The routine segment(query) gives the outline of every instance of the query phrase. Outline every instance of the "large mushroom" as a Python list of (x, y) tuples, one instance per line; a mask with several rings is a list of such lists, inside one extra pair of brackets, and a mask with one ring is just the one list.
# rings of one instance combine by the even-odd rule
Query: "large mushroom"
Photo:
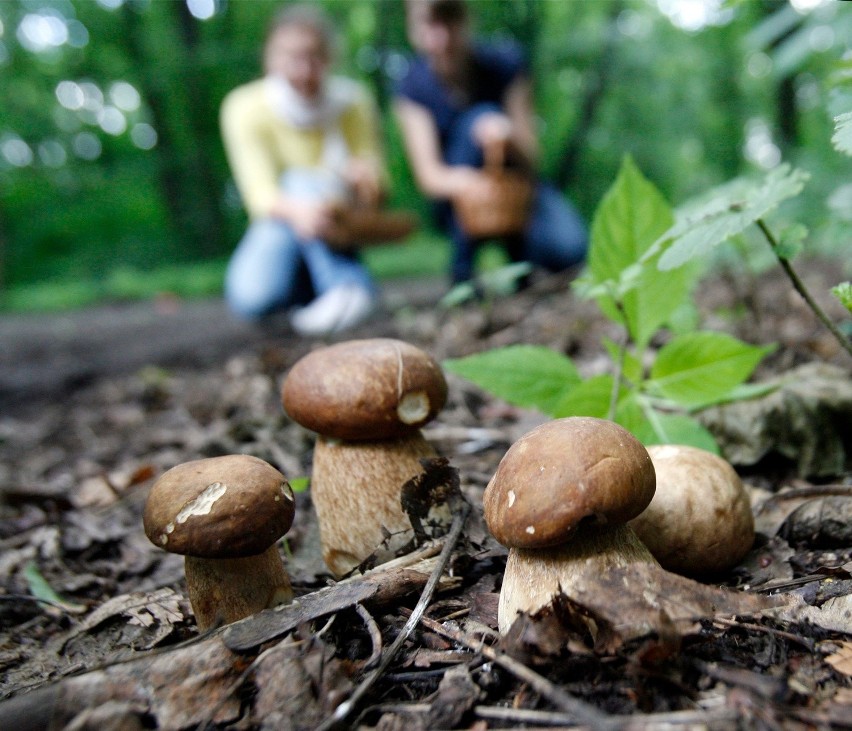
[(737, 473), (726, 460), (705, 450), (685, 445), (653, 445), (647, 448), (656, 472), (657, 484), (656, 492), (650, 504), (630, 525), (663, 567), (670, 571), (692, 577), (712, 576), (731, 569), (749, 552), (754, 540), (754, 522), (748, 495)]
[(550, 421), (530, 431), (513, 444), (502, 459), (483, 496), (485, 521), (494, 537), (509, 549), (498, 609), (498, 622), (501, 633), (506, 633), (519, 613), (533, 613), (548, 605), (556, 594), (570, 595), (578, 574), (601, 573), (636, 562), (656, 563), (652, 555), (626, 523), (649, 505), (655, 490), (654, 468), (646, 450), (627, 430), (610, 421), (588, 417), (572, 417)]
[(153, 485), (145, 507), (143, 521), (146, 534), (153, 543), (166, 551), (184, 555), (187, 589), (200, 631), (236, 621), (266, 608), (290, 601), (293, 596), (288, 576), (277, 547), (277, 542), (291, 526), (295, 510), (293, 493), (284, 475), (263, 460), (245, 455), (229, 455), (183, 463), (165, 472)]
[(285, 412), (295, 421), (318, 434), (313, 457), (311, 496), (317, 513), (324, 561), (335, 576), (347, 574), (371, 555), (390, 555), (412, 539), (412, 526), (400, 503), (400, 489), (405, 482), (423, 471), (420, 459), (436, 456), (435, 450), (422, 435), (420, 428), (435, 417), (447, 400), (447, 385), (438, 363), (421, 349), (400, 340), (378, 338), (343, 342), (311, 352), (293, 366), (282, 385), (282, 402)]

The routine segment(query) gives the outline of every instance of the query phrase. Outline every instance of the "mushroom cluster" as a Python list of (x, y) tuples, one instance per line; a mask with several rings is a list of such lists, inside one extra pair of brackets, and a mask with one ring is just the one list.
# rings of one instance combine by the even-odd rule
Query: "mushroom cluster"
[(610, 421), (588, 417), (571, 417), (550, 421), (530, 431), (511, 446), (502, 459), (483, 496), (485, 521), (494, 537), (509, 549), (498, 609), (499, 632), (506, 634), (519, 613), (533, 613), (548, 605), (556, 594), (564, 593), (570, 597), (577, 573), (591, 571), (602, 572), (636, 562), (657, 563), (627, 523), (649, 506), (655, 490), (655, 471), (647, 451), (629, 431)]
[(229, 455), (183, 463), (165, 472), (153, 485), (144, 510), (143, 523), (146, 534), (153, 543), (166, 551), (184, 555), (187, 589), (200, 631), (238, 620), (262, 610), (291, 600), (293, 596), (288, 576), (277, 547), (277, 542), (291, 527), (295, 510), (294, 495), (284, 475), (263, 460), (245, 455)]
[(446, 402), (447, 385), (438, 362), (417, 347), (395, 339), (377, 338), (342, 342), (313, 351), (294, 364), (282, 384), (282, 408), (295, 421), (318, 435), (313, 456), (311, 494), (319, 525), (323, 555), (327, 567), (338, 577), (348, 573), (373, 554), (381, 559), (383, 550), (389, 555), (408, 543), (413, 535), (411, 524), (400, 503), (401, 486), (423, 470), (420, 460), (437, 455), (419, 429), (437, 415)]
[(754, 521), (748, 495), (737, 473), (729, 463), (717, 455), (695, 447), (680, 445), (653, 445), (647, 449), (656, 471), (657, 488), (651, 504), (629, 524), (663, 567), (672, 572), (694, 577), (712, 576), (735, 567), (751, 548), (754, 540)]

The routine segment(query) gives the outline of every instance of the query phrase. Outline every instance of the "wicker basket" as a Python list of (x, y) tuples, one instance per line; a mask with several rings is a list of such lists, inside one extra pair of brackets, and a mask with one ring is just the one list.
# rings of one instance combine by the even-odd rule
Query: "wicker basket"
[(527, 222), (533, 195), (533, 185), (529, 177), (519, 172), (506, 168), (503, 163), (503, 148), (492, 148), (485, 149), (485, 166), (480, 173), (485, 184), (464, 192), (453, 200), (453, 205), (462, 229), (472, 238), (498, 238), (517, 234), (522, 232)]

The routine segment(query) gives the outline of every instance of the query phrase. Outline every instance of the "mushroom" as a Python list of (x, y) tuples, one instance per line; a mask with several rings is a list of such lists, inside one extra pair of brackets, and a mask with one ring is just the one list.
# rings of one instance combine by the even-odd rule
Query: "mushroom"
[(637, 562), (657, 563), (627, 523), (650, 503), (655, 487), (654, 469), (646, 450), (626, 429), (610, 421), (588, 417), (571, 417), (550, 421), (530, 431), (511, 446), (502, 459), (483, 496), (485, 521), (494, 537), (509, 549), (498, 609), (499, 632), (506, 634), (519, 612), (533, 613), (548, 605), (556, 594), (572, 595), (572, 586), (581, 573), (600, 573)]
[(282, 385), (282, 402), (285, 412), (299, 424), (317, 433), (311, 480), (311, 496), (317, 513), (324, 561), (334, 575), (341, 576), (351, 571), (383, 545), (391, 554), (409, 542), (413, 535), (411, 524), (400, 503), (400, 486), (423, 470), (420, 459), (437, 456), (434, 449), (424, 438), (419, 428), (434, 418), (446, 402), (447, 386), (439, 364), (425, 352), (400, 340), (377, 338), (338, 343), (309, 353), (293, 366)]
[(153, 543), (166, 551), (184, 555), (187, 589), (200, 631), (233, 622), (267, 608), (290, 601), (293, 595), (288, 576), (276, 544), (292, 525), (295, 509), (294, 497), (288, 481), (281, 473), (263, 460), (248, 455), (230, 455), (187, 462), (166, 471), (153, 485), (144, 510), (143, 523), (146, 534)]
[(754, 540), (754, 521), (747, 492), (733, 467), (723, 458), (699, 448), (681, 445), (655, 445), (647, 448), (657, 475), (657, 490), (650, 504), (630, 525), (663, 567), (669, 571), (693, 577), (708, 576), (723, 572), (735, 566), (749, 552)]

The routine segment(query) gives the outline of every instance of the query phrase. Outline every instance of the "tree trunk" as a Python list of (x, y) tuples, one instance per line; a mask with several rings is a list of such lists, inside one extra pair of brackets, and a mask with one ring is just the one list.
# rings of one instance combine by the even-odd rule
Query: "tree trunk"
[(576, 127), (570, 141), (564, 148), (563, 154), (558, 161), (554, 177), (556, 185), (562, 189), (568, 188), (575, 179), (578, 160), (585, 146), (596, 113), (608, 90), (614, 68), (618, 35), (615, 31), (616, 20), (624, 8), (624, 0), (614, 0), (610, 6), (607, 22), (609, 29), (597, 60), (591, 72), (592, 83), (587, 86), (581, 105), (581, 109)]
[(186, 45), (192, 34), (177, 16), (183, 3), (152, 3), (143, 15), (125, 5), (123, 15), (127, 30), (127, 47), (138, 69), (143, 96), (150, 109), (158, 136), (156, 151), (161, 189), (176, 236), (186, 242), (187, 255), (201, 257), (221, 254), (228, 246), (223, 239), (224, 223), (216, 192), (222, 189), (222, 181), (217, 179), (209, 155), (210, 137), (201, 133), (199, 120), (217, 112), (210, 109), (203, 96), (204, 82), (193, 59), (192, 48)]

